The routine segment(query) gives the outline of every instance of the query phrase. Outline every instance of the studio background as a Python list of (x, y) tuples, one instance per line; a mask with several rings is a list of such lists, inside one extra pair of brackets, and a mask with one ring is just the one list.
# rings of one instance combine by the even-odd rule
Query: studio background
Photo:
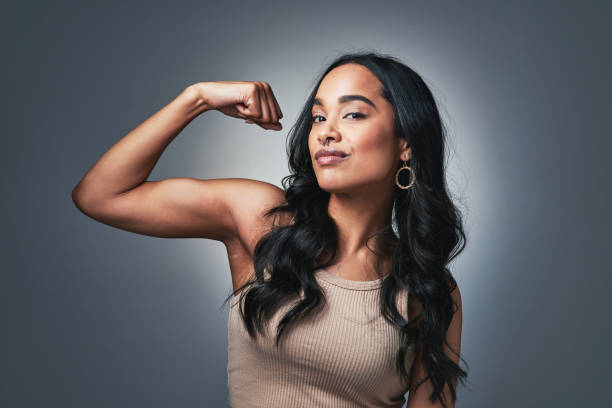
[(195, 119), (166, 149), (148, 180), (176, 177), (216, 178), (243, 177), (278, 184), (288, 172), (284, 140), (317, 76), (334, 57), (347, 51), (374, 50), (396, 56), (421, 74), (435, 95), (449, 133), (449, 185), (466, 219), (468, 246), (451, 267), (463, 294), (462, 356), (469, 362), (468, 388), (459, 387), (457, 407), (550, 407), (611, 406), (609, 383), (611, 319), (610, 238), (612, 197), (609, 178), (611, 87), (611, 2), (438, 2), (390, 1), (226, 2), (33, 2), (6, 3), (3, 12), (3, 125), (2, 213), (3, 217), (1, 305), (2, 312), (0, 405), (4, 407), (226, 407), (227, 307), (221, 304), (232, 288), (225, 246), (213, 240), (152, 238), (106, 226), (80, 213), (71, 200), (71, 191), (88, 169), (117, 141), (195, 82), (223, 80), (269, 81), (284, 113), (282, 132), (268, 131), (212, 111)]

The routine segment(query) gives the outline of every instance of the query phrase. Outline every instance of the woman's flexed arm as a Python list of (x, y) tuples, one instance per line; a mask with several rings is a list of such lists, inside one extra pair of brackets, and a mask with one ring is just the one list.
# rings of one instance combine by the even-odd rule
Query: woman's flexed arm
[(223, 240), (235, 233), (236, 221), (232, 216), (231, 202), (245, 186), (262, 183), (233, 180), (201, 180), (185, 178), (175, 178), (158, 181), (146, 181), (156, 163), (167, 146), (191, 120), (207, 110), (216, 109), (227, 115), (252, 121), (265, 129), (281, 129), (278, 120), (282, 115), (268, 84), (259, 82), (201, 82), (188, 87), (172, 101), (125, 136), (107, 151), (85, 175), (72, 192), (73, 201), (82, 212), (104, 223), (124, 229), (150, 235), (170, 237), (184, 237), (197, 236)]

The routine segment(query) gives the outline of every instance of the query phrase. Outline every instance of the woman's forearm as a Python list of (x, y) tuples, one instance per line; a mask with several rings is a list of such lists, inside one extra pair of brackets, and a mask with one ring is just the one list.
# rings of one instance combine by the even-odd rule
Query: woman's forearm
[(73, 200), (78, 201), (82, 204), (101, 202), (134, 188), (146, 181), (155, 165), (165, 149), (174, 138), (197, 116), (209, 109), (205, 99), (205, 83), (197, 83), (188, 87), (167, 105), (148, 118), (116, 143), (103, 155), (85, 175), (73, 190), (72, 194)]

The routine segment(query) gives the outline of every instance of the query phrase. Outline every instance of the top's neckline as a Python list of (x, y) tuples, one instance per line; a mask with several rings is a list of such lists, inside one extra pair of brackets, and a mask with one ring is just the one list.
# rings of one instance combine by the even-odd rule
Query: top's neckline
[(349, 289), (360, 290), (366, 290), (378, 288), (382, 286), (383, 282), (389, 275), (389, 274), (375, 280), (367, 281), (358, 281), (346, 279), (339, 276), (331, 273), (323, 268), (319, 268), (315, 273), (323, 280), (334, 285)]

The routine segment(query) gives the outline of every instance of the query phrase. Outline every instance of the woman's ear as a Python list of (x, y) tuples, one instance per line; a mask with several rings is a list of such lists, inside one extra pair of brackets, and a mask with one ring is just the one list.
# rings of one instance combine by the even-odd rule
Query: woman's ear
[(401, 139), (400, 146), (401, 153), (400, 158), (402, 161), (406, 161), (410, 160), (411, 156), (411, 149), (408, 143), (405, 139)]
[(410, 160), (411, 156), (411, 148), (408, 146), (405, 150), (406, 160), (404, 161), (406, 161)]

